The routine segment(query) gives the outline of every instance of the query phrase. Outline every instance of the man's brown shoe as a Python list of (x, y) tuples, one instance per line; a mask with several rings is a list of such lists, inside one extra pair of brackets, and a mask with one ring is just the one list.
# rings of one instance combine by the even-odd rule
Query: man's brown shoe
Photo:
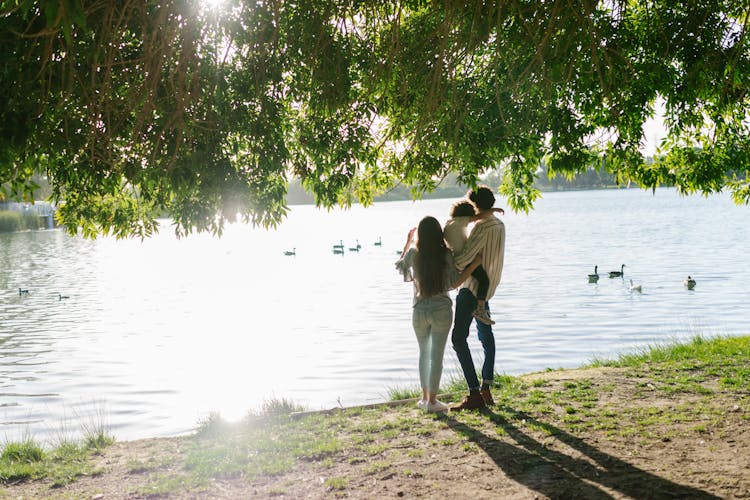
[(484, 403), (488, 406), (494, 406), (495, 404), (489, 388), (487, 389), (481, 389), (480, 391), (480, 395), (482, 396)]
[(461, 403), (458, 404), (451, 407), (451, 410), (455, 411), (468, 410), (481, 409), (486, 407), (485, 401), (479, 391), (475, 392), (471, 392), (468, 396), (465, 396)]

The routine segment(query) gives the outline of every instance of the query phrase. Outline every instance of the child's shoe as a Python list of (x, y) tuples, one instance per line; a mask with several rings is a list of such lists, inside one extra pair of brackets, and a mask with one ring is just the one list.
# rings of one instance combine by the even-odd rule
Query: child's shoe
[(481, 322), (487, 325), (492, 325), (496, 322), (492, 320), (489, 315), (489, 311), (484, 307), (478, 307), (472, 313), (475, 318)]

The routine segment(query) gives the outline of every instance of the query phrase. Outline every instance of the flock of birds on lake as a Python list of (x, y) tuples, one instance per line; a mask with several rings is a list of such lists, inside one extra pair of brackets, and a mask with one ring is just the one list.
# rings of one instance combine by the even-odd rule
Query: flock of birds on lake
[[(346, 247), (344, 245), (341, 239), (338, 244), (334, 244), (332, 249), (334, 254), (338, 254), (343, 255)], [(358, 252), (361, 250), (362, 246), (357, 238), (356, 244), (347, 248), (351, 252)], [(19, 288), (18, 291), (18, 296), (27, 296), (29, 293), (29, 289)], [(284, 251), (284, 255), (289, 256), (296, 256), (296, 248)], [(375, 246), (382, 247), (382, 238), (380, 237), (372, 244)], [(60, 301), (71, 298), (66, 295), (58, 294), (58, 300)]]
[[(29, 295), (29, 289), (18, 288), (18, 295), (21, 296)], [(60, 294), (58, 292), (58, 300), (60, 301), (71, 298), (69, 296)]]
[[(342, 239), (339, 243), (332, 246), (332, 253), (338, 255), (343, 255), (346, 248)], [(622, 264), (620, 270), (610, 271), (607, 273), (609, 278), (615, 278), (619, 277), (624, 279), (624, 270), (627, 266)], [(692, 291), (696, 285), (696, 280), (689, 275), (683, 282), (684, 287)], [(600, 277), (598, 273), (598, 265), (595, 265), (593, 274), (588, 274), (588, 283), (597, 283)], [(641, 293), (643, 289), (642, 283), (635, 284), (632, 279), (629, 279), (630, 285), (630, 291)], [(355, 245), (347, 248), (351, 252), (359, 252), (362, 247), (357, 238)], [(289, 256), (296, 256), (296, 247), (291, 250), (284, 251), (284, 255)], [(378, 241), (374, 242), (374, 246), (382, 246), (382, 240), (379, 236)], [(396, 253), (402, 253), (402, 250), (397, 250)]]
[[(332, 246), (332, 254), (343, 255), (346, 248), (341, 239), (339, 243)], [(608, 271), (608, 278), (615, 278), (619, 277), (624, 278), (624, 269), (626, 265), (622, 264), (619, 271)], [(587, 275), (589, 283), (597, 283), (600, 277), (598, 273), (598, 265), (595, 265), (593, 273)], [(692, 291), (696, 285), (696, 280), (689, 275), (683, 282), (684, 287)], [(643, 292), (642, 284), (636, 284), (630, 278), (630, 292)], [(355, 245), (347, 248), (351, 252), (359, 252), (362, 247), (357, 238)], [(29, 289), (18, 288), (18, 296), (29, 295)], [(284, 251), (284, 256), (296, 256), (296, 247), (291, 250)], [(60, 301), (71, 298), (66, 295), (58, 294), (58, 300)], [(382, 246), (382, 239), (379, 237), (377, 241), (372, 244), (375, 246)], [(401, 254), (401, 251), (396, 252)]]
[[(620, 277), (624, 279), (624, 268), (627, 266), (623, 263), (619, 271), (610, 271), (608, 274), (609, 278), (615, 278)], [(689, 290), (693, 290), (696, 285), (696, 280), (689, 275), (683, 282), (683, 285)], [(598, 265), (595, 265), (594, 272), (593, 274), (588, 274), (588, 279), (589, 283), (597, 283), (600, 277), (598, 273)], [(635, 284), (631, 278), (630, 281), (630, 291), (639, 293), (643, 291), (642, 284)]]
[[(333, 254), (339, 255), (343, 255), (346, 248), (341, 239), (339, 243), (332, 246), (332, 250)], [(357, 238), (355, 245), (347, 248), (351, 252), (360, 252), (362, 246)], [(291, 250), (284, 251), (284, 256), (296, 256), (296, 247)], [(373, 243), (374, 246), (382, 246), (382, 238), (379, 236), (378, 240)]]

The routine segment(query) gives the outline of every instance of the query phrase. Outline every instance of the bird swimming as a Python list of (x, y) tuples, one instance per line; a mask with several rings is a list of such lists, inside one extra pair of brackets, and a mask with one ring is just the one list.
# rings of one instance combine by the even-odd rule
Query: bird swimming
[(683, 282), (684, 286), (690, 290), (694, 289), (696, 285), (696, 280), (694, 279), (689, 275)]
[(597, 282), (599, 278), (598, 271), (598, 267), (599, 266), (595, 265), (594, 273), (593, 274), (589, 274), (588, 277), (589, 282)]
[(19, 296), (22, 295), (26, 295), (30, 292), (28, 291), (30, 290), (26, 289), (19, 288), (18, 291)]
[(377, 241), (373, 244), (376, 246), (382, 246), (382, 240), (380, 236), (378, 240), (379, 241)]
[(69, 296), (65, 296), (65, 295), (58, 294), (59, 299), (60, 301), (66, 299), (70, 298)]
[(284, 255), (289, 256), (296, 256), (296, 248), (292, 248), (294, 249), (291, 251), (284, 251)]
[(624, 274), (624, 267), (626, 267), (626, 265), (624, 264), (622, 264), (621, 269), (620, 271), (610, 271), (609, 273), (609, 277), (611, 278), (618, 277), (622, 277)]
[(632, 279), (630, 279), (630, 291), (641, 292), (642, 292), (642, 286), (641, 284), (635, 285), (634, 284)]

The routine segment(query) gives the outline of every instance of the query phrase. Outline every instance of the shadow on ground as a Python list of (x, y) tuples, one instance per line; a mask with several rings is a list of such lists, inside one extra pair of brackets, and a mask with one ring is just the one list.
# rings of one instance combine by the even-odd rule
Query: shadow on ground
[(516, 419), (543, 430), (558, 441), (554, 445), (559, 448), (570, 447), (571, 454), (564, 453), (547, 446), (524, 432), (503, 416), (488, 409), (484, 412), (496, 426), (504, 431), (516, 444), (511, 444), (488, 435), (481, 430), (475, 429), (449, 416), (445, 417), (447, 424), (456, 432), (466, 437), (486, 452), (500, 469), (511, 479), (550, 498), (610, 499), (615, 494), (641, 499), (670, 498), (715, 499), (719, 497), (699, 489), (679, 484), (646, 471), (602, 451), (582, 440), (556, 427), (509, 408), (502, 408)]

